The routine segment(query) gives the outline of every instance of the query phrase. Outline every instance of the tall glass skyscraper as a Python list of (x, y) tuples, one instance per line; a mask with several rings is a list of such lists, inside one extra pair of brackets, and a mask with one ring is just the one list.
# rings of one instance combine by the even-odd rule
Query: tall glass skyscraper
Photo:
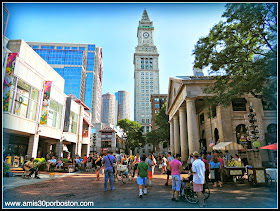
[(115, 125), (115, 106), (116, 96), (113, 94), (107, 93), (102, 95), (102, 123)]
[(115, 120), (117, 122), (122, 119), (131, 119), (131, 97), (129, 92), (127, 91), (119, 91), (115, 93), (116, 99), (116, 112), (118, 112), (114, 115), (116, 115)]
[(65, 85), (64, 92), (67, 94), (72, 94), (81, 100), (91, 109), (92, 115), (92, 123), (101, 122), (101, 98), (102, 92), (96, 94), (95, 92), (102, 89), (102, 75), (103, 69), (102, 52), (102, 48), (97, 47), (93, 44), (84, 44), (62, 43), (29, 42), (27, 42), (33, 49), (36, 52), (65, 79)]

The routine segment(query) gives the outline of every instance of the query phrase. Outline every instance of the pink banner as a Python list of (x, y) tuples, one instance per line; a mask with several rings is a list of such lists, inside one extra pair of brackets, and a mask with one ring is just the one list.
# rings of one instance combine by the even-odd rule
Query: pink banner
[(50, 102), (50, 93), (51, 89), (52, 81), (45, 81), (44, 92), (44, 94), (42, 106), (42, 113), (41, 117), (40, 124), (47, 124), (48, 110)]

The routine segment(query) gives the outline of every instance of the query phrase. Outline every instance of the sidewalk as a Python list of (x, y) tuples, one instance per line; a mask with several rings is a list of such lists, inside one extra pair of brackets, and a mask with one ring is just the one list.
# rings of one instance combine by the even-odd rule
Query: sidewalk
[(77, 174), (77, 173), (81, 173), (81, 171), (73, 172), (74, 173), (58, 172), (52, 172), (40, 171), (39, 174), (40, 179), (37, 179), (32, 176), (32, 178), (28, 179), (24, 179), (21, 177), (23, 173), (23, 171), (17, 170), (13, 170), (13, 177), (3, 177), (3, 190), (4, 190), (21, 186), (33, 184), (50, 180), (49, 173), (55, 173), (53, 181), (54, 180), (58, 178), (65, 177)]

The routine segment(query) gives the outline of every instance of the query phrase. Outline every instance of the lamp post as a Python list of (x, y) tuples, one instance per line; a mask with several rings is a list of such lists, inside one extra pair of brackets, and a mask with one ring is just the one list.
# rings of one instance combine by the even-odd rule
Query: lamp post
[(259, 124), (259, 120), (260, 119), (256, 118), (256, 112), (251, 102), (249, 108), (249, 113), (244, 115), (245, 119), (245, 122), (247, 122), (246, 129), (248, 130), (249, 134), (247, 138), (257, 149), (258, 150), (259, 145), (260, 147), (260, 142), (257, 140), (261, 140), (263, 139), (263, 135), (258, 135), (262, 132), (260, 128), (262, 126)]

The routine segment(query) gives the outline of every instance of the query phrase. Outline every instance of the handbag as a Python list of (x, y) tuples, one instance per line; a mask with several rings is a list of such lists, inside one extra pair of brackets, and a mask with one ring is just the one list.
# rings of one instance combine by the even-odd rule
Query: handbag
[(209, 178), (211, 179), (215, 179), (215, 170), (213, 169), (210, 170), (210, 174)]
[(115, 169), (113, 165), (112, 164), (111, 160), (110, 160), (109, 156), (107, 156), (111, 165), (113, 169), (113, 175), (115, 173)]
[(160, 170), (162, 168), (162, 164), (160, 164), (159, 167)]

